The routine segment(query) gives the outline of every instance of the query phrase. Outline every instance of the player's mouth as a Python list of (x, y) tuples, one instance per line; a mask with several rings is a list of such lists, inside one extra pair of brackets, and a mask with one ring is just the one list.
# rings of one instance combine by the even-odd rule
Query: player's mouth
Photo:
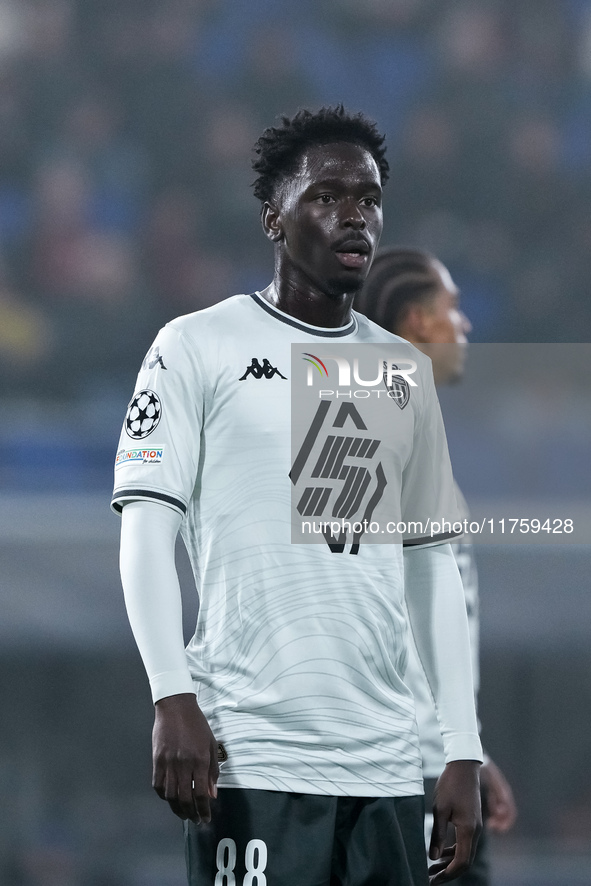
[(336, 245), (335, 252), (340, 263), (345, 267), (355, 269), (363, 267), (369, 260), (370, 247), (365, 239), (351, 239)]

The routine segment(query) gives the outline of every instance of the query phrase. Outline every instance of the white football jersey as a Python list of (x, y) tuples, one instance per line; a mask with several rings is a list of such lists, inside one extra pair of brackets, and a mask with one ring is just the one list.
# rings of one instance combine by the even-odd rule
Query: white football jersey
[[(199, 704), (228, 756), (221, 770), (219, 786), (358, 796), (422, 794), (421, 760), (413, 697), (403, 680), (407, 656), (407, 623), (404, 604), (402, 545), (361, 543), (357, 545), (291, 544), (292, 464), (290, 397), (291, 349), (296, 342), (305, 354), (318, 354), (332, 343), (397, 342), (412, 346), (356, 313), (345, 328), (327, 329), (310, 326), (274, 308), (257, 294), (235, 296), (210, 308), (176, 319), (161, 330), (143, 363), (122, 430), (116, 462), (113, 508), (119, 512), (127, 500), (154, 500), (177, 510), (184, 517), (181, 530), (193, 568), (199, 596), (198, 622), (186, 652)], [(392, 403), (389, 479), (403, 519), (459, 518), (445, 436), (429, 360), (413, 347), (418, 382), (403, 409)], [(413, 529), (403, 535), (405, 544), (437, 543), (450, 535), (432, 537)]]

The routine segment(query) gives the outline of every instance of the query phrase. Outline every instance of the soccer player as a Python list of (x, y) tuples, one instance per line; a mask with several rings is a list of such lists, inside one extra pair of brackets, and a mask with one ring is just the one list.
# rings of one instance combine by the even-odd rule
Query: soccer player
[[(469, 320), (460, 308), (460, 294), (447, 268), (433, 256), (422, 250), (392, 247), (379, 250), (362, 291), (356, 296), (355, 307), (376, 323), (416, 345), (431, 357), (436, 385), (443, 385), (459, 381), (463, 375), (468, 335), (471, 329)], [(439, 726), (430, 691), (415, 648), (413, 642), (405, 679), (415, 698), (427, 795), (432, 795), (435, 782), (445, 766), (444, 752)], [(490, 758), (486, 757), (481, 772), (481, 788), (486, 828), (501, 833), (510, 829), (516, 819), (516, 808), (511, 788), (503, 774)], [(479, 605), (477, 572), (472, 542), (465, 536), (451, 544), (462, 578), (470, 629), (475, 697), (478, 691), (479, 657)], [(484, 831), (480, 837), (476, 854), (470, 870), (456, 881), (463, 886), (486, 886), (489, 882), (489, 868), (486, 836)], [(431, 816), (426, 814), (427, 837), (431, 829)]]
[[(128, 616), (150, 681), (155, 707), (153, 738), (153, 785), (185, 824), (188, 875), (191, 886), (340, 886), (423, 886), (429, 881), (423, 837), (423, 786), (413, 697), (403, 682), (409, 619), (438, 707), (447, 758), (434, 801), (431, 882), (444, 883), (468, 869), (480, 827), (479, 767), (482, 759), (473, 696), (467, 619), (460, 576), (445, 532), (425, 534), (419, 529), (435, 516), (457, 516), (449, 458), (429, 360), (417, 350), (351, 310), (353, 298), (366, 279), (382, 232), (381, 196), (388, 170), (383, 137), (366, 117), (337, 108), (303, 111), (264, 132), (256, 144), (254, 195), (260, 200), (263, 231), (274, 246), (274, 280), (263, 292), (234, 296), (212, 307), (172, 321), (158, 335), (141, 368), (121, 434), (115, 472), (114, 509), (122, 513), (121, 571)], [(397, 544), (291, 544), (291, 490), (296, 476), (291, 463), (290, 416), (291, 345), (295, 342), (305, 355), (324, 353), (329, 345), (374, 342), (412, 349), (417, 383), (405, 404), (386, 403), (397, 416), (385, 449), (392, 502), (413, 529)], [(173, 547), (179, 529), (192, 562), (200, 601), (196, 632), (185, 651)], [(359, 461), (370, 465), (377, 442), (352, 435)], [(455, 827), (456, 845), (444, 848), (448, 823)], [(350, 402), (342, 416), (360, 417)], [(322, 399), (320, 408), (331, 410), (334, 403)]]

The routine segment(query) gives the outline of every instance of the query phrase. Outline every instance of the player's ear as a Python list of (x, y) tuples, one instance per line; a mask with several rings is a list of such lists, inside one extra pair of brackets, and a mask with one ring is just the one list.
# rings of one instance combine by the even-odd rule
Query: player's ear
[(261, 222), (266, 235), (272, 242), (279, 242), (283, 237), (283, 232), (279, 207), (273, 205), (267, 201), (264, 201), (261, 211)]
[(398, 334), (410, 341), (421, 343), (430, 341), (429, 334), (430, 323), (429, 322), (429, 312), (424, 304), (419, 302), (415, 302), (407, 305), (398, 325)]

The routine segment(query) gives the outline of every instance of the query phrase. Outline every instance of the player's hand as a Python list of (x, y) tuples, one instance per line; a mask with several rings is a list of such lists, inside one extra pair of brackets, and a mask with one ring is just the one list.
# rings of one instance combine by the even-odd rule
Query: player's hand
[[(433, 886), (453, 880), (467, 871), (473, 860), (479, 835), (482, 828), (482, 821), (479, 782), (480, 763), (473, 761), (463, 760), (448, 763), (436, 784), (434, 797), (433, 812), (434, 818), (429, 857), (439, 862), (429, 868), (430, 882)], [(455, 846), (445, 846), (448, 823), (455, 827)]]
[(504, 775), (492, 760), (488, 760), (481, 768), (481, 781), (486, 791), (486, 804), (487, 808), (486, 827), (495, 833), (506, 833), (514, 824), (517, 817), (517, 809), (512, 790)]
[(173, 812), (181, 818), (205, 823), (211, 821), (210, 799), (217, 796), (217, 782), (219, 771), (217, 756), (217, 744), (206, 719), (197, 704), (195, 695), (190, 692), (160, 699), (155, 706), (155, 720), (152, 739), (153, 757), (153, 786), (160, 797), (168, 802)]

